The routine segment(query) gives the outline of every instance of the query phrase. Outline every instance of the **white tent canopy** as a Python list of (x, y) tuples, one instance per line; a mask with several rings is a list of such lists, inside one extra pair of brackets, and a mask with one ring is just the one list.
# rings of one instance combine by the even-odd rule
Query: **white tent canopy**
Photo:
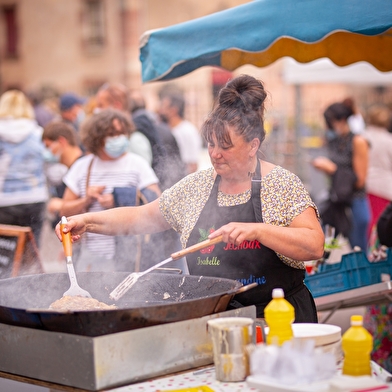
[(350, 84), (373, 85), (379, 86), (392, 84), (392, 72), (381, 72), (368, 63), (364, 62), (360, 62), (343, 67), (336, 66), (331, 60), (324, 58), (316, 60), (310, 63), (302, 64), (297, 62), (291, 58), (284, 58), (283, 78), (286, 83), (291, 84), (326, 83), (343, 83)]

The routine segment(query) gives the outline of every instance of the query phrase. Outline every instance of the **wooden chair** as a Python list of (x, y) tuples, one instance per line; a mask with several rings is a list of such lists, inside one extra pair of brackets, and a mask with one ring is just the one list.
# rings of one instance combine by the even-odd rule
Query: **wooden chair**
[(33, 266), (35, 273), (43, 273), (43, 269), (40, 258), (39, 253), (32, 230), (30, 227), (0, 224), (0, 236), (7, 237), (16, 237), (17, 239), (13, 260), (11, 275), (12, 278), (18, 276), (21, 271), (24, 263), (29, 267)]

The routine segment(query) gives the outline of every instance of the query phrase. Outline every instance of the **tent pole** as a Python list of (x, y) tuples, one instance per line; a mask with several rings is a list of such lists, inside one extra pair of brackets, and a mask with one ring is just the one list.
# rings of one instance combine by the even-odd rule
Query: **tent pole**
[(301, 162), (301, 140), (302, 134), (301, 136), (302, 120), (302, 88), (300, 84), (294, 84), (295, 94), (295, 125), (294, 123), (295, 129), (295, 163), (294, 165), (296, 173), (301, 179), (304, 182), (303, 173), (303, 162)]

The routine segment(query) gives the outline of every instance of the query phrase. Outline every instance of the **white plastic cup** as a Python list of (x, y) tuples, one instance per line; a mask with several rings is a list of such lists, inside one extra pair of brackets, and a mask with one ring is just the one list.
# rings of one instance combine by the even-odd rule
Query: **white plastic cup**
[(226, 382), (233, 382), (244, 381), (250, 373), (249, 366), (249, 357), (246, 346), (253, 343), (254, 329), (254, 320), (250, 318), (239, 317), (215, 318), (207, 321), (209, 335), (212, 339), (214, 364), (215, 366), (216, 380)]

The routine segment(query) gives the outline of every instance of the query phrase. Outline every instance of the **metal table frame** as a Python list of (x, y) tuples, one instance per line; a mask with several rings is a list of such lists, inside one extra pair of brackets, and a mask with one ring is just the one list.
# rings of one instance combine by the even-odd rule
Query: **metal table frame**
[(315, 298), (316, 307), (318, 311), (330, 311), (318, 322), (324, 323), (333, 315), (336, 310), (359, 306), (364, 306), (374, 304), (379, 304), (388, 302), (392, 302), (392, 281), (383, 282), (358, 288)]

